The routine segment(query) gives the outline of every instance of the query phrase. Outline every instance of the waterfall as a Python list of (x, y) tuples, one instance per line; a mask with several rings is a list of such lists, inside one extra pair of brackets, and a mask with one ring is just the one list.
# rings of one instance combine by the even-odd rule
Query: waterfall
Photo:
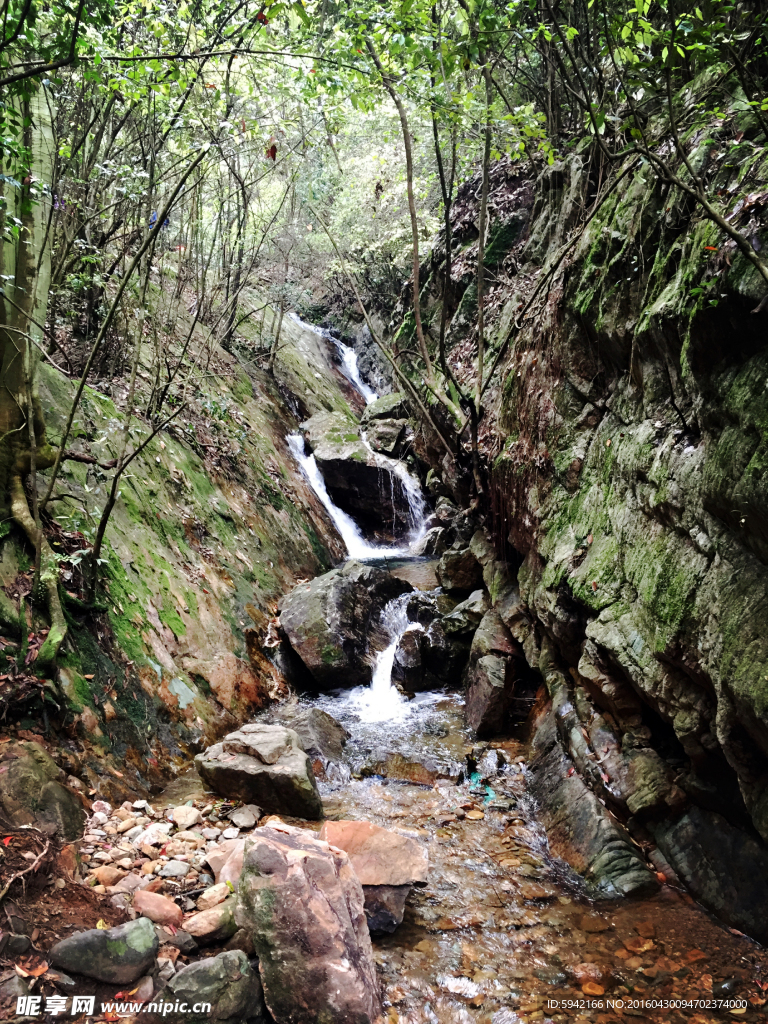
[[(346, 546), (349, 557), (363, 560), (387, 557), (407, 556), (426, 533), (426, 505), (419, 481), (410, 474), (402, 462), (374, 451), (362, 430), (361, 440), (379, 468), (388, 472), (393, 484), (396, 477), (400, 483), (408, 503), (408, 524), (410, 533), (407, 543), (401, 546), (376, 546), (366, 541), (355, 521), (335, 504), (328, 493), (324, 480), (313, 455), (306, 455), (303, 437), (297, 434), (287, 436), (288, 446), (310, 484), (331, 518)], [(317, 334), (335, 345), (341, 357), (343, 373), (356, 386), (369, 405), (379, 397), (362, 379), (358, 366), (356, 352), (322, 328), (302, 321), (295, 313), (290, 313), (291, 318), (305, 329)], [(391, 504), (394, 512), (394, 493)]]
[(390, 722), (402, 720), (407, 715), (409, 703), (392, 683), (392, 673), (397, 646), (400, 639), (405, 632), (424, 629), (419, 623), (408, 621), (407, 608), (411, 593), (406, 593), (390, 601), (384, 608), (381, 616), (382, 624), (390, 639), (388, 646), (376, 656), (370, 687), (356, 687), (348, 696), (348, 707), (364, 722)]
[(390, 556), (394, 557), (408, 555), (409, 546), (399, 547), (376, 546), (366, 541), (360, 529), (351, 517), (336, 505), (328, 493), (325, 483), (314, 456), (305, 454), (305, 443), (301, 434), (292, 434), (287, 437), (288, 446), (315, 493), (325, 508), (337, 529), (347, 549), (348, 557), (363, 560)]
[(297, 323), (305, 329), (317, 334), (333, 344), (336, 348), (341, 359), (341, 368), (344, 375), (353, 384), (364, 398), (367, 404), (371, 404), (380, 396), (370, 388), (361, 377), (358, 365), (358, 357), (354, 349), (337, 339), (327, 330), (319, 326), (310, 324), (304, 321), (296, 314), (292, 312), (288, 315)]

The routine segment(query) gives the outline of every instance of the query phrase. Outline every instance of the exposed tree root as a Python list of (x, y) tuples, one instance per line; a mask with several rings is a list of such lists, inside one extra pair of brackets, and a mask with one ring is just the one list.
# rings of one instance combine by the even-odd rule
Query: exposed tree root
[(39, 576), (40, 586), (46, 592), (50, 625), (49, 633), (39, 652), (36, 664), (41, 668), (47, 668), (53, 664), (67, 632), (67, 625), (60, 599), (58, 587), (58, 560), (42, 531), (39, 531), (31, 514), (20, 474), (13, 474), (10, 480), (11, 513), (14, 520), (24, 531), (31, 545), (36, 549), (39, 541), (40, 555), (40, 569)]

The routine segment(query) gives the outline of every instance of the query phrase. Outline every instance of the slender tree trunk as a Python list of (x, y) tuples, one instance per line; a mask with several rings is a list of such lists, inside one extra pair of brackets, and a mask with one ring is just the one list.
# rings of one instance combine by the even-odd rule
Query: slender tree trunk
[(366, 45), (385, 86), (397, 109), (400, 121), (406, 160), (406, 186), (411, 225), (413, 250), (412, 263), (413, 297), (414, 317), (418, 348), (425, 365), (426, 376), (431, 381), (433, 377), (433, 369), (422, 327), (420, 299), (420, 270), (418, 225), (413, 186), (413, 164), (411, 138), (406, 111), (401, 99), (394, 87), (390, 78), (384, 70), (371, 40), (366, 40)]

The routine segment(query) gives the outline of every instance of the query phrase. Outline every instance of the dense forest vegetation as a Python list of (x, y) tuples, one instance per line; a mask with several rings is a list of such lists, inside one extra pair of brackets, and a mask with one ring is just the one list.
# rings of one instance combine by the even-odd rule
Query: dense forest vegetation
[[(330, 306), (332, 293), (391, 311), (405, 274), (411, 277), (407, 322), (382, 350), (425, 414), (433, 408), (446, 447), (471, 439), (476, 490), (484, 489), (476, 442), (486, 389), (510, 339), (489, 350), (484, 306), (493, 278), (486, 273), (491, 169), (502, 161), (540, 167), (586, 147), (595, 169), (582, 224), (592, 217), (621, 177), (645, 164), (691, 216), (711, 219), (768, 284), (768, 266), (748, 227), (747, 206), (734, 218), (712, 167), (704, 171), (695, 158), (701, 132), (727, 134), (733, 109), (752, 113), (749, 145), (763, 147), (768, 119), (763, 5), (713, 0), (707, 4), (544, 2), (357, 5), (311, 4), (44, 4), (8, 2), (4, 5), (2, 46), (3, 278), (2, 502), (5, 530), (14, 520), (36, 549), (36, 599), (51, 629), (36, 661), (43, 669), (52, 663), (66, 630), (58, 596), (57, 565), (46, 536), (82, 388), (89, 381), (110, 391), (126, 415), (123, 445), (106, 471), (109, 497), (92, 520), (80, 561), (95, 594), (105, 530), (124, 472), (138, 449), (130, 435), (134, 415), (154, 434), (172, 423), (183, 432), (184, 410), (206, 400), (206, 355), (173, 333), (181, 302), (218, 345), (276, 352), (284, 310)], [(475, 266), (459, 268), (474, 273), (478, 312), (471, 352), (451, 357), (445, 322), (425, 325), (421, 273), (434, 236), (445, 250), (445, 292), (451, 291), (452, 211), (461, 183), (474, 174), (479, 196)], [(81, 381), (59, 444), (50, 446), (35, 391), (35, 370), (41, 358)], [(717, 303), (718, 266), (710, 259), (690, 295)], [(523, 321), (548, 287), (544, 279), (519, 311)], [(720, 160), (746, 136), (723, 141)], [(170, 276), (177, 285), (156, 295), (158, 281)], [(50, 468), (41, 491), (36, 476)]]

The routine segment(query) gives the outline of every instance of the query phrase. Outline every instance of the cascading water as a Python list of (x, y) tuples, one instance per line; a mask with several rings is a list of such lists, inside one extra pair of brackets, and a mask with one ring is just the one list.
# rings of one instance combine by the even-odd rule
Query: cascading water
[(357, 389), (364, 398), (367, 404), (371, 404), (380, 396), (370, 388), (362, 378), (359, 370), (357, 353), (352, 348), (333, 336), (329, 331), (321, 327), (307, 323), (294, 313), (290, 313), (291, 318), (306, 330), (310, 330), (327, 340), (335, 346), (341, 359), (341, 367), (344, 374)]
[(347, 695), (349, 707), (362, 722), (390, 722), (402, 720), (407, 715), (409, 703), (392, 683), (392, 672), (398, 643), (403, 634), (412, 630), (423, 630), (422, 625), (408, 620), (407, 607), (411, 595), (407, 593), (390, 601), (382, 611), (382, 624), (390, 639), (388, 646), (377, 655), (370, 686), (356, 688)]
[[(361, 431), (361, 440), (379, 468), (388, 474), (391, 481), (398, 480), (407, 499), (409, 536), (405, 545), (377, 546), (366, 541), (354, 520), (334, 503), (329, 494), (314, 457), (306, 454), (303, 440), (300, 435), (290, 435), (287, 439), (288, 446), (318, 497), (328, 512), (345, 544), (350, 557), (363, 560), (408, 556), (426, 533), (426, 505), (419, 482), (408, 471), (403, 463), (374, 451), (366, 438), (365, 433)], [(377, 399), (377, 394), (362, 380), (357, 363), (357, 355), (353, 349), (332, 336), (327, 330), (304, 322), (295, 314), (290, 314), (294, 321), (324, 338), (335, 345), (341, 357), (343, 371), (369, 404)]]
[(313, 455), (306, 455), (303, 436), (294, 433), (286, 438), (289, 448), (316, 494), (331, 518), (346, 546), (349, 557), (361, 560), (379, 559), (385, 557), (401, 557), (408, 554), (411, 542), (406, 546), (379, 546), (369, 543), (364, 537), (360, 529), (353, 519), (336, 505), (328, 493), (324, 480)]

